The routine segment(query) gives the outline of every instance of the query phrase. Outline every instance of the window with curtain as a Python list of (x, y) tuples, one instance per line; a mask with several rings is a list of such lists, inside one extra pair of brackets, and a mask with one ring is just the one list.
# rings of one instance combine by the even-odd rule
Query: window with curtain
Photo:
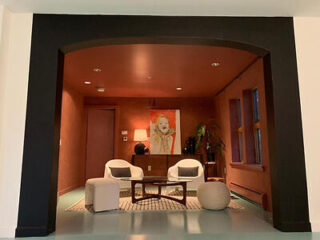
[(231, 99), (230, 102), (230, 116), (231, 136), (232, 162), (242, 162), (243, 160), (243, 142), (242, 111), (240, 99)]
[(237, 99), (237, 112), (238, 124), (237, 129), (239, 145), (239, 159), (241, 163), (243, 160), (243, 131), (242, 124), (241, 103), (240, 99)]
[(252, 92), (253, 108), (253, 125), (255, 145), (255, 160), (257, 164), (261, 164), (262, 160), (261, 147), (261, 132), (260, 125), (259, 106), (259, 96), (258, 89), (254, 89)]

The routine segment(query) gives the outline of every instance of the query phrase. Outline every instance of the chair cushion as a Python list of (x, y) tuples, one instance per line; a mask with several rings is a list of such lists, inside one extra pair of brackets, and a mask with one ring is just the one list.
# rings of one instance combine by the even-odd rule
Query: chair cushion
[(178, 165), (178, 176), (181, 177), (196, 177), (198, 176), (198, 172), (199, 166), (195, 167), (179, 167)]
[(122, 177), (131, 177), (131, 172), (130, 167), (109, 167), (111, 171), (112, 176), (115, 177), (119, 178)]

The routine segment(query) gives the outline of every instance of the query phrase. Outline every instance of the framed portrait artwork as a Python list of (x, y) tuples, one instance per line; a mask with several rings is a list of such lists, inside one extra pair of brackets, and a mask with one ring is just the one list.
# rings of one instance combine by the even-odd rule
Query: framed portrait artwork
[(150, 154), (181, 154), (181, 143), (180, 120), (180, 110), (151, 109), (150, 112)]

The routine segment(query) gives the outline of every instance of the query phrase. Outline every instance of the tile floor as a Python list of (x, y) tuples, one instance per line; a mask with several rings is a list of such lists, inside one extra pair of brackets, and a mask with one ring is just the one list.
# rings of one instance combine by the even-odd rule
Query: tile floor
[(69, 212), (65, 211), (66, 208), (82, 198), (85, 195), (82, 187), (60, 197), (58, 202), (57, 217), (57, 228), (56, 232), (46, 237), (30, 238), (27, 239), (46, 240), (64, 239), (69, 240), (87, 240), (85, 239), (102, 240), (163, 240), (167, 239), (178, 240), (182, 239), (193, 240), (202, 240), (210, 239), (229, 240), (233, 239), (240, 240), (311, 240), (320, 240), (320, 233), (283, 233), (273, 228), (270, 222), (270, 215), (262, 210), (257, 206), (242, 199), (234, 200), (238, 203), (245, 207), (245, 209), (227, 209), (223, 211), (193, 210), (186, 211), (130, 212), (123, 212), (115, 211), (98, 213), (94, 214), (87, 212)]

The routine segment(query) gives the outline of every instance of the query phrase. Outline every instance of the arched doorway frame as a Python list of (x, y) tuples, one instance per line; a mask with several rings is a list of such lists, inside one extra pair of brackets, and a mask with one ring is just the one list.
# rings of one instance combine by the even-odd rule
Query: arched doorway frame
[[(290, 18), (268, 20), (261, 18), (198, 18), (186, 17), (181, 25), (181, 18), (177, 17), (113, 16), (61, 16), (35, 15), (34, 20), (28, 97), (26, 132), (24, 150), (18, 225), (15, 236), (34, 236), (45, 235), (55, 230), (56, 198), (59, 143), (61, 108), (61, 102), (64, 54), (87, 47), (117, 44), (177, 44), (222, 46), (240, 49), (252, 52), (264, 58), (265, 66), (266, 91), (270, 158), (274, 227), (284, 231), (310, 231), (306, 186), (299, 95), (297, 91), (297, 77), (293, 35), (283, 35), (284, 39), (280, 46), (276, 46), (277, 38), (271, 37), (271, 43), (264, 43), (261, 34), (254, 38), (251, 33), (257, 33), (258, 26), (262, 24), (265, 28), (262, 35), (273, 34), (270, 24), (279, 23), (273, 27), (280, 35), (283, 30), (279, 31), (279, 26), (293, 30)], [(289, 64), (285, 68), (289, 75), (286, 79), (290, 95), (295, 97), (293, 109), (287, 117), (279, 113), (279, 109), (285, 110), (288, 103), (280, 104), (279, 91), (284, 90), (277, 85), (282, 73), (276, 63), (280, 61), (279, 54), (282, 50), (287, 54)], [(111, 29), (99, 35), (99, 28), (103, 22), (111, 19), (120, 20), (115, 24), (124, 28), (122, 32), (118, 34)], [(43, 75), (43, 70), (35, 63), (40, 63), (50, 74), (50, 85), (56, 84), (54, 89), (46, 89), (39, 81)], [(40, 104), (33, 102), (42, 98), (50, 105), (48, 115), (34, 114), (36, 106)], [(294, 176), (294, 172), (286, 169), (289, 162), (285, 160), (285, 156), (292, 157), (291, 166), (295, 172), (298, 181), (292, 180), (299, 185), (285, 187), (282, 182)], [(41, 138), (35, 131), (35, 124), (43, 117), (41, 124), (45, 127), (46, 140), (42, 143), (39, 142)], [(283, 122), (293, 115), (299, 118), (289, 124), (296, 127), (293, 132), (283, 131)], [(188, 25), (189, 34), (178, 30), (174, 31), (173, 26), (164, 26), (163, 22), (168, 21), (180, 26), (184, 24)], [(149, 25), (143, 26), (149, 30), (149, 37), (143, 37), (139, 24), (142, 18), (149, 20)], [(287, 138), (290, 144), (298, 146), (294, 154), (288, 154), (288, 150), (283, 143), (283, 137)], [(94, 28), (89, 31), (81, 32), (81, 29), (76, 28), (77, 20)], [(200, 21), (207, 26), (196, 34), (190, 32)], [(34, 200), (38, 197), (38, 206), (32, 205), (28, 194), (28, 190), (33, 192)], [(294, 194), (300, 197), (289, 204), (285, 193)], [(33, 210), (38, 210), (38, 215), (31, 219), (29, 213), (31, 204)], [(231, 28), (225, 31), (217, 24), (217, 21)], [(31, 167), (36, 167), (39, 171), (44, 170), (41, 174), (30, 175), (35, 170)], [(245, 20), (238, 24), (239, 30), (231, 26), (241, 19)], [(123, 24), (134, 21), (133, 29)], [(162, 30), (159, 32), (153, 30), (149, 26), (156, 26)], [(43, 144), (52, 142), (52, 150)], [(98, 19), (98, 24), (84, 21)], [(70, 29), (74, 36), (64, 36)], [(42, 43), (46, 38), (49, 42), (52, 36), (53, 43)], [(47, 30), (57, 33), (59, 35), (53, 37)], [(45, 96), (40, 93), (43, 89), (50, 95)], [(288, 49), (282, 48), (284, 43), (290, 44)], [(50, 62), (40, 62), (45, 59), (47, 54)], [(38, 183), (39, 191), (31, 188)], [(46, 161), (40, 163), (41, 154)], [(207, 28), (211, 34), (203, 33)], [(67, 24), (62, 23), (68, 20), (72, 21)], [(294, 206), (300, 207), (298, 213)], [(35, 149), (39, 149), (39, 154), (35, 153)], [(169, 29), (168, 34), (164, 34), (167, 28)], [(46, 45), (49, 51), (45, 53)], [(246, 37), (248, 30), (251, 34)], [(190, 19), (197, 20), (190, 23)], [(40, 96), (34, 97), (37, 92)], [(294, 77), (289, 81), (289, 76)], [(49, 26), (49, 30), (43, 28)], [(251, 28), (257, 25), (257, 29)], [(276, 82), (276, 88), (272, 87)], [(216, 29), (218, 34), (213, 33)], [(55, 81), (53, 78), (55, 70)], [(56, 23), (61, 29), (57, 28)], [(138, 32), (134, 33), (135, 28)], [(39, 182), (42, 178), (43, 182)]]

